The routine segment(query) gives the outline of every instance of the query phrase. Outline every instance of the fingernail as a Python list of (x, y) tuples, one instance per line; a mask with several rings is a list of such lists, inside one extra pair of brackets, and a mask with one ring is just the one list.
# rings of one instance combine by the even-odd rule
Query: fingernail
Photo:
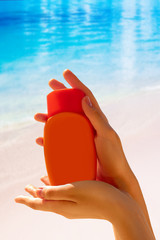
[(43, 195), (43, 187), (39, 187), (36, 192), (37, 192), (37, 196), (41, 198), (45, 197)]
[(89, 107), (92, 107), (93, 106), (89, 97), (87, 95), (85, 98), (85, 101)]

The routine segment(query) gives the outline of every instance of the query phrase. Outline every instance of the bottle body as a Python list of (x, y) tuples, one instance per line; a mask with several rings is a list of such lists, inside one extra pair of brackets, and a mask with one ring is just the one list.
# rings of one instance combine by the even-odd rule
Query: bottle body
[(61, 185), (77, 181), (92, 180), (96, 180), (96, 171), (97, 167), (96, 164), (97, 160), (95, 147), (94, 142), (94, 135), (92, 127), (88, 119), (84, 116), (78, 113), (68, 112), (63, 112), (57, 114), (53, 116), (48, 119), (45, 125), (44, 132), (44, 152), (47, 171), (48, 175), (51, 185)]

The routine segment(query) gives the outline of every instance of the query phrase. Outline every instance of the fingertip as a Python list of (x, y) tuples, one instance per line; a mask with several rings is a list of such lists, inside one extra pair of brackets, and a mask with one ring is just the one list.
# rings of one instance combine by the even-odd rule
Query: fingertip
[(39, 113), (36, 113), (34, 116), (34, 118), (37, 122), (37, 115), (39, 115)]
[(69, 69), (65, 69), (63, 72), (64, 75), (67, 71), (71, 71)]
[(20, 195), (20, 196), (15, 197), (14, 200), (16, 203), (21, 203), (21, 201), (23, 197), (23, 196)]
[(48, 83), (48, 84), (51, 88), (53, 82), (57, 81), (54, 79), (50, 79)]
[(43, 176), (39, 179), (43, 182), (46, 180), (47, 176)]
[(34, 115), (34, 119), (37, 121), (40, 121), (41, 119), (41, 117), (42, 113), (37, 113)]
[(53, 80), (49, 80), (48, 84), (51, 88), (51, 81)]
[(18, 202), (17, 197), (15, 197), (14, 200), (17, 204)]
[(63, 73), (64, 78), (67, 74), (71, 72), (69, 69), (65, 69), (63, 72)]
[(44, 138), (37, 138), (35, 141), (38, 145), (43, 146), (44, 146), (43, 139)]
[(48, 119), (48, 115), (45, 113), (36, 113), (34, 116), (34, 118), (36, 121), (45, 123)]
[(41, 180), (47, 177), (46, 175), (42, 176), (41, 176), (40, 180)]
[(24, 189), (25, 189), (26, 192), (30, 187), (31, 189), (31, 184), (27, 184), (29, 185), (26, 185)]
[(46, 185), (49, 186), (50, 184), (50, 182), (48, 176), (43, 176), (39, 179)]
[(39, 179), (44, 183), (45, 181), (45, 176), (43, 176)]

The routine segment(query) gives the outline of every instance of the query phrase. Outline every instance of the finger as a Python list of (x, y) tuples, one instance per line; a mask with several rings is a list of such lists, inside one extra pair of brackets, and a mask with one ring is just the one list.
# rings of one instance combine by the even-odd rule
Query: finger
[(44, 146), (43, 142), (43, 138), (41, 137), (40, 137), (36, 139), (36, 143), (41, 146)]
[(108, 122), (108, 120), (104, 118), (100, 112), (94, 107), (93, 106), (89, 97), (87, 96), (85, 96), (82, 100), (82, 107), (85, 114), (90, 121), (92, 125), (96, 131), (98, 135), (102, 136), (107, 133), (106, 132), (106, 131), (111, 129), (111, 127)]
[(63, 73), (63, 75), (65, 79), (73, 88), (77, 88), (81, 90), (88, 96), (89, 96), (93, 104), (96, 108), (100, 109), (100, 108), (97, 101), (91, 91), (76, 77), (70, 70), (66, 69)]
[(49, 186), (50, 184), (50, 182), (48, 176), (42, 176), (40, 179), (44, 184)]
[(59, 214), (63, 216), (67, 217), (68, 213), (69, 213), (74, 210), (72, 209), (75, 208), (75, 202), (69, 201), (50, 201), (38, 198), (34, 198), (25, 196), (19, 196), (15, 198), (15, 202), (18, 203), (23, 204), (35, 210), (49, 211), (52, 212)]
[(26, 196), (21, 196), (21, 195), (15, 198), (15, 200), (16, 203), (24, 204), (29, 207), (36, 210), (41, 210), (46, 211), (48, 210), (47, 205), (48, 204), (45, 204), (44, 200), (39, 198), (35, 198)]
[(54, 79), (53, 79), (49, 81), (49, 86), (54, 90), (65, 89), (66, 87), (64, 84)]
[(37, 189), (37, 196), (44, 199), (49, 200), (62, 200), (75, 201), (74, 196), (75, 195), (74, 192), (74, 186), (71, 184), (65, 184), (67, 185), (53, 186), (49, 186), (42, 188)]
[(30, 184), (25, 187), (25, 191), (26, 191), (34, 197), (37, 198), (37, 191), (36, 193), (37, 188), (34, 186)]
[(34, 115), (34, 119), (37, 121), (45, 123), (46, 122), (48, 118), (47, 114), (41, 113), (37, 113)]

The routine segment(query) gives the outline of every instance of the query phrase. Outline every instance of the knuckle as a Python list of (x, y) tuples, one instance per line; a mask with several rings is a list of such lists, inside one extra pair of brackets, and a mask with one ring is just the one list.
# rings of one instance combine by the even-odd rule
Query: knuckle
[(112, 128), (111, 132), (112, 130), (112, 135), (115, 139), (119, 141), (120, 139), (120, 138), (116, 131)]
[(111, 140), (118, 140), (119, 141), (120, 140), (119, 136), (115, 130), (108, 124), (106, 126), (106, 130), (105, 128), (106, 132), (105, 130), (106, 137), (110, 139)]
[(116, 137), (117, 135), (116, 131), (109, 125), (108, 128), (109, 132), (112, 136)]
[(72, 192), (68, 192), (66, 195), (68, 199), (75, 200), (77, 199), (76, 195)]
[(85, 85), (86, 90), (85, 91), (88, 96), (89, 96), (93, 95), (92, 91), (86, 86)]
[(50, 199), (51, 198), (56, 195), (55, 192), (57, 191), (52, 192), (54, 191), (51, 189), (47, 189), (46, 193), (45, 194), (46, 197)]
[(96, 108), (94, 107), (92, 107), (92, 113), (98, 116), (100, 115)]
[(73, 184), (69, 186), (67, 191), (66, 192), (68, 198), (69, 196), (69, 198), (74, 200), (74, 198), (75, 200), (77, 196), (77, 192), (78, 186), (77, 188), (76, 183), (71, 183)]

